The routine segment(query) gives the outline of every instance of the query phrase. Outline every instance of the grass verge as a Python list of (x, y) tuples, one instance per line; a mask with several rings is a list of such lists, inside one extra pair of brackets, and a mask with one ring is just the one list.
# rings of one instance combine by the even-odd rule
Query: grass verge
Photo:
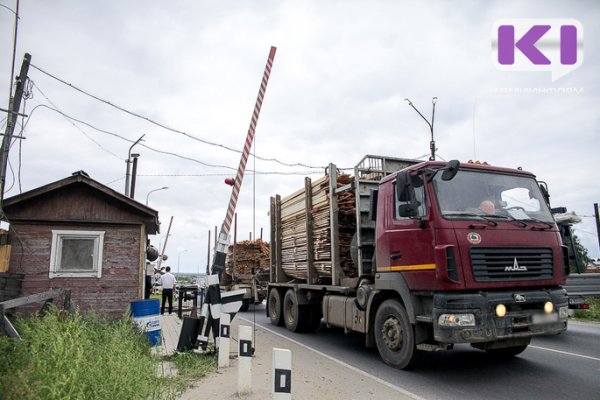
[(149, 342), (127, 316), (115, 321), (110, 321), (93, 314), (82, 314), (68, 315), (54, 309), (42, 317), (17, 318), (13, 324), (22, 337), (20, 341), (0, 336), (0, 391), (2, 399), (105, 399), (109, 400), (128, 399), (174, 399), (199, 378), (216, 368), (216, 357), (192, 353), (177, 354), (168, 360), (176, 364), (179, 374), (173, 377), (158, 377), (157, 373), (163, 360), (160, 356), (151, 354)]
[(580, 319), (596, 321), (600, 321), (600, 298), (589, 297), (585, 299), (590, 306), (589, 310), (575, 310), (574, 317)]

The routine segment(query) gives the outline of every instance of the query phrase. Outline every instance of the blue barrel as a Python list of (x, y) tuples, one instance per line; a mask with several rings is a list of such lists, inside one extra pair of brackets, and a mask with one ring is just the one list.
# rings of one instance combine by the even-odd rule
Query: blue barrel
[(151, 346), (156, 346), (161, 344), (161, 331), (159, 311), (160, 311), (160, 300), (156, 299), (150, 299), (146, 300), (136, 301), (130, 302), (130, 306), (133, 319), (144, 333), (145, 333), (151, 344)]

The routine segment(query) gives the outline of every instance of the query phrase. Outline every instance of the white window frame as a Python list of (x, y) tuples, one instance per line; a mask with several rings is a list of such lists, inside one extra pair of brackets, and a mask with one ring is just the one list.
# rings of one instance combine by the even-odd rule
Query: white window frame
[[(50, 260), (49, 278), (88, 278), (101, 278), (102, 273), (103, 248), (105, 231), (62, 230), (52, 230), (52, 240)], [(85, 270), (64, 272), (60, 270), (60, 261), (62, 253), (62, 239), (94, 239), (93, 271)]]

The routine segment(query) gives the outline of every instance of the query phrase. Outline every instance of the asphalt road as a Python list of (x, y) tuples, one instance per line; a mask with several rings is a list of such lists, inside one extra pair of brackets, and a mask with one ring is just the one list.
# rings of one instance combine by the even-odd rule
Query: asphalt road
[(408, 371), (397, 370), (386, 365), (380, 360), (376, 349), (365, 349), (361, 335), (355, 334), (345, 335), (341, 329), (326, 329), (323, 324), (317, 334), (295, 334), (282, 327), (273, 326), (265, 314), (264, 305), (258, 305), (255, 313), (252, 306), (249, 311), (238, 314), (241, 318), (252, 321), (277, 334), (286, 337), (314, 350), (368, 373), (425, 399), (465, 400), (470, 399), (541, 399), (545, 400), (558, 399), (600, 400), (600, 326), (570, 321), (568, 331), (558, 336), (536, 337), (526, 351), (511, 360), (497, 361), (490, 358), (485, 352), (474, 349), (467, 345), (457, 345), (453, 350), (435, 353), (424, 353), (421, 363), (414, 370)]

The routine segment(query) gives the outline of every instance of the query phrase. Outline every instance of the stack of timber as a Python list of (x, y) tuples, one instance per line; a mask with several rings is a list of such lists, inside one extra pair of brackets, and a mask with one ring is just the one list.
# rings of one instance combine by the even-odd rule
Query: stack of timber
[[(302, 189), (281, 200), (281, 255), (283, 271), (288, 275), (295, 278), (306, 279), (308, 274), (308, 238), (312, 236), (312, 243), (314, 266), (320, 278), (330, 278), (332, 274), (329, 180), (329, 176), (325, 176), (311, 183), (312, 199), (311, 213), (313, 222), (311, 236), (307, 231), (306, 190)], [(358, 272), (351, 259), (350, 248), (353, 235), (356, 231), (355, 198), (353, 190), (346, 190), (338, 195), (338, 213), (340, 265), (347, 277), (355, 277)], [(337, 174), (337, 188), (354, 182), (352, 176), (345, 174)]]
[[(239, 242), (234, 245), (229, 246), (225, 274), (240, 277), (253, 275), (262, 271), (268, 271), (270, 260), (269, 244), (259, 239), (254, 241), (247, 240)], [(235, 270), (234, 269), (234, 260), (233, 253), (235, 245)]]

